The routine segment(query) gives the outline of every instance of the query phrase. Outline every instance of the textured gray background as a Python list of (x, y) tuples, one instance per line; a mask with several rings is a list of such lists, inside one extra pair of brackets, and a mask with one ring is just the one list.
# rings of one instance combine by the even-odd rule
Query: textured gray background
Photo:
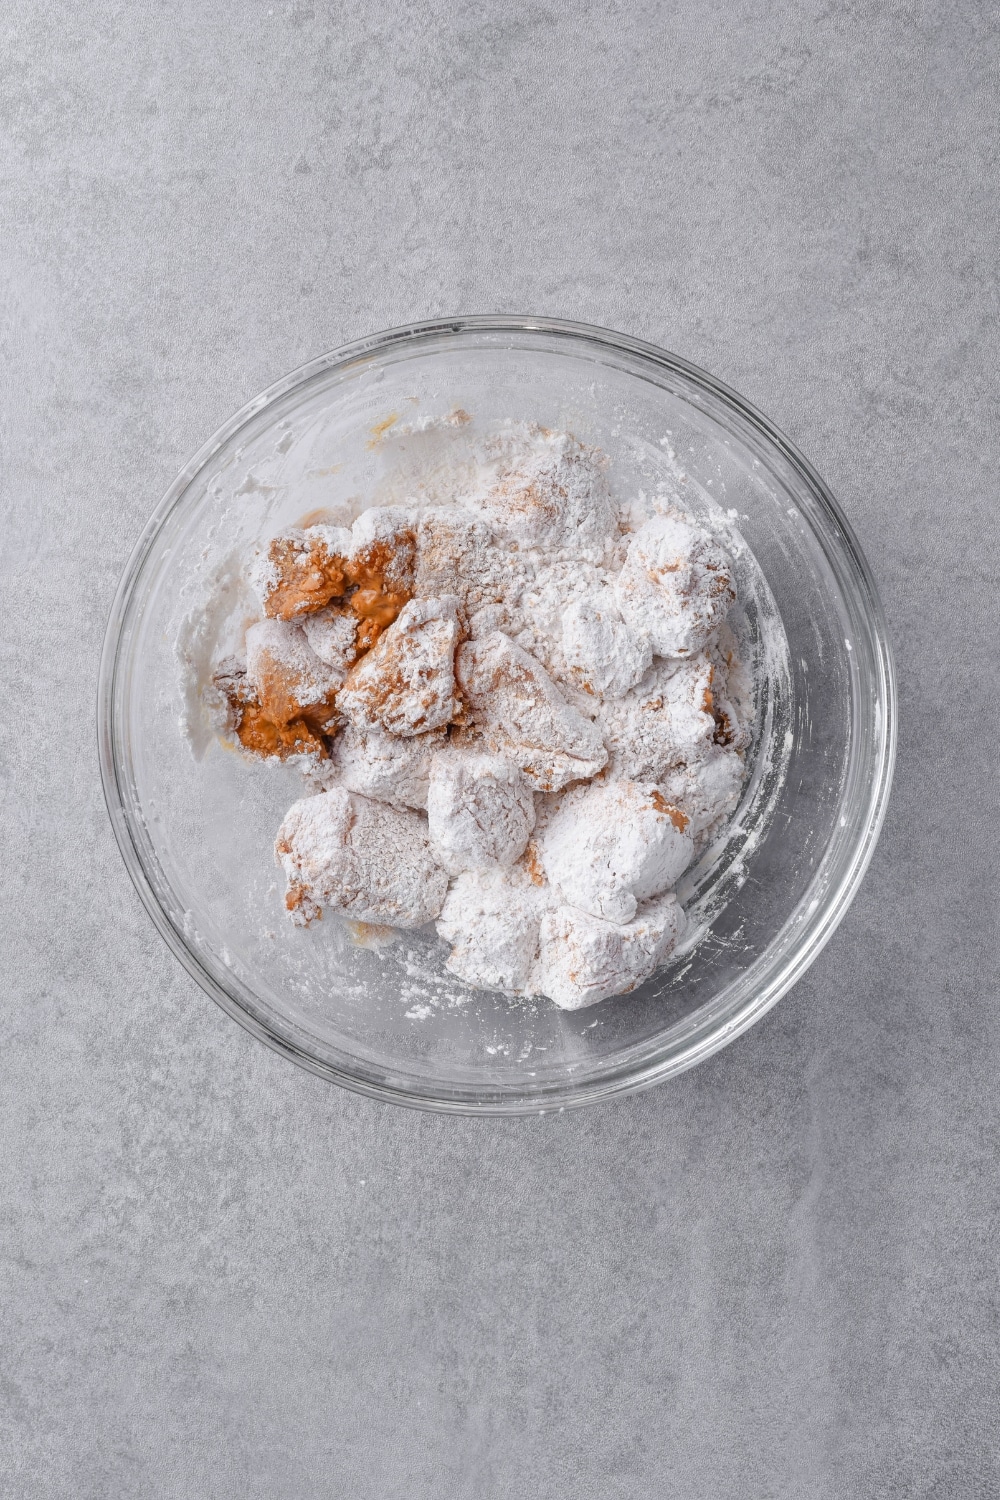
[[(1000, 1495), (998, 1448), (997, 732), (996, 610), (998, 37), (989, 4), (732, 0), (520, 6), (453, 0), (397, 6), (27, 0), (6, 9), (0, 44), (2, 486), (0, 976), (2, 1002), (0, 1493), (28, 1500), (268, 1497), (891, 1497)], [(180, 464), (233, 409), (290, 368), (344, 340), (419, 317), (495, 309), (551, 313), (606, 324), (666, 344), (743, 390), (798, 441), (843, 500), (882, 586), (902, 676), (902, 752), (886, 832), (854, 909), (806, 980), (753, 1032), (699, 1071), (637, 1099), (543, 1121), (489, 1123), (424, 1117), (346, 1095), (279, 1060), (222, 1015), (169, 957), (128, 883), (102, 807), (92, 725), (99, 647), (116, 580), (143, 521)]]

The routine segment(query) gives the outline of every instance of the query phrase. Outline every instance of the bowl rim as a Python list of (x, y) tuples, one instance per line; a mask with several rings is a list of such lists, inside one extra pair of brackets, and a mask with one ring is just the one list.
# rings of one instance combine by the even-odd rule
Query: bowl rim
[[(501, 313), (466, 315), (420, 321), (379, 332), (328, 351), (283, 376), (234, 412), (182, 467), (151, 514), (129, 556), (113, 600), (101, 654), (97, 703), (98, 759), (107, 811), (130, 879), (158, 931), (184, 968), (223, 1010), (265, 1045), (311, 1072), (368, 1097), (425, 1110), (462, 1115), (535, 1115), (590, 1104), (649, 1088), (706, 1060), (752, 1027), (795, 985), (826, 945), (848, 909), (870, 863), (886, 815), (898, 741), (898, 697), (895, 667), (884, 612), (869, 564), (850, 525), (829, 488), (791, 439), (735, 390), (686, 359), (649, 342), (595, 325), (549, 317)], [(723, 1023), (663, 1057), (617, 1066), (591, 1078), (543, 1085), (534, 1091), (498, 1085), (479, 1091), (463, 1083), (436, 1090), (422, 1079), (415, 1085), (316, 1057), (260, 1019), (206, 969), (158, 899), (133, 831), (117, 750), (116, 713), (120, 647), (133, 592), (159, 532), (195, 478), (221, 448), (264, 409), (322, 373), (372, 359), (404, 344), (428, 343), (447, 335), (534, 333), (625, 353), (681, 377), (730, 408), (797, 473), (829, 524), (823, 547), (833, 546), (852, 580), (866, 628), (880, 714), (864, 812), (840, 876), (802, 917), (806, 930), (789, 959)]]

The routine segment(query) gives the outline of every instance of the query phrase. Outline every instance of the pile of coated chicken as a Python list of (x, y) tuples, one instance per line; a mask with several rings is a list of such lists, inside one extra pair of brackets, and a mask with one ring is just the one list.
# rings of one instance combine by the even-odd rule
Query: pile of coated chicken
[(670, 954), (685, 922), (673, 888), (694, 857), (736, 807), (744, 777), (752, 694), (727, 617), (737, 598), (732, 561), (716, 538), (682, 511), (659, 501), (616, 504), (609, 487), (607, 458), (568, 435), (521, 424), (483, 443), (475, 479), (459, 499), (365, 510), (349, 529), (321, 523), (281, 532), (258, 550), (247, 569), (263, 617), (247, 629), (244, 655), (221, 662), (214, 679), (228, 732), (252, 758), (297, 762), (311, 791), (289, 809), (275, 839), (291, 920), (306, 926), (327, 911), (366, 923), (413, 929), (431, 921), (451, 948), (447, 968), (475, 987), (546, 997), (571, 1010), (635, 988)]

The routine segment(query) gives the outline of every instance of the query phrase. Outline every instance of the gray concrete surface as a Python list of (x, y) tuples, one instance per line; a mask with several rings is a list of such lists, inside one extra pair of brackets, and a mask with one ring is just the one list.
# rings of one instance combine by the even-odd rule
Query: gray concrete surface
[[(998, 33), (991, 6), (916, 0), (712, 0), (566, 5), (429, 0), (398, 6), (32, 0), (4, 11), (0, 47), (2, 548), (0, 1212), (0, 1493), (25, 1500), (419, 1497), (960, 1497), (997, 1495), (998, 1257), (997, 709), (996, 622)], [(878, 576), (899, 651), (903, 744), (889, 822), (865, 886), (835, 939), (803, 983), (752, 1033), (698, 1072), (640, 1098), (546, 1121), (488, 1123), (421, 1117), (338, 1092), (259, 1047), (199, 992), (162, 946), (128, 883), (102, 807), (92, 727), (99, 646), (115, 583), (141, 524), (180, 464), (246, 398), (301, 361), (356, 335), (423, 316), (487, 309), (540, 311), (608, 324), (668, 345), (735, 384), (794, 436), (842, 498)]]

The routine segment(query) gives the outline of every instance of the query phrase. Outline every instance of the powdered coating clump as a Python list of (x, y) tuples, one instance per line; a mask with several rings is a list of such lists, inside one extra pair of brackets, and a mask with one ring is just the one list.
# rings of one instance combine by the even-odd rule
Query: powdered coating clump
[(715, 538), (697, 526), (690, 517), (675, 513), (652, 518), (634, 534), (614, 588), (622, 614), (636, 632), (647, 636), (656, 654), (669, 657), (687, 657), (702, 649), (737, 598), (731, 559)]
[(473, 869), (457, 876), (443, 906), (437, 924), (438, 934), (454, 946), (445, 967), (471, 985), (518, 995), (527, 991), (538, 946), (538, 932), (546, 901), (545, 895), (521, 869)]
[(435, 863), (426, 834), (426, 825), (417, 814), (395, 809), (337, 787), (292, 804), (278, 832), (274, 850), (288, 882), (286, 905), (294, 922), (305, 926), (329, 908), (360, 921), (409, 928), (419, 926), (439, 915), (447, 889), (447, 876)]
[(509, 577), (497, 573), (497, 551), (492, 530), (482, 519), (459, 507), (431, 508), (422, 513), (417, 530), (417, 545), (415, 575), (415, 591), (418, 597), (457, 595), (466, 618), (484, 604), (497, 603), (509, 582)]
[(640, 681), (652, 663), (652, 651), (648, 638), (635, 632), (623, 619), (610, 589), (601, 588), (577, 598), (568, 605), (562, 616), (562, 651), (571, 675), (587, 691), (611, 698), (621, 697)]
[(477, 499), (477, 508), (498, 533), (528, 545), (587, 548), (601, 547), (616, 533), (616, 517), (608, 486), (606, 454), (584, 445), (568, 434), (522, 426), (494, 440), (491, 450), (496, 454), (497, 478)]
[(675, 767), (662, 777), (659, 784), (662, 795), (685, 810), (690, 820), (690, 832), (695, 839), (732, 814), (737, 807), (745, 773), (745, 765), (739, 752), (713, 745), (703, 757)]
[(356, 657), (356, 643), (358, 620), (354, 615), (335, 608), (329, 607), (303, 617), (301, 624), (310, 646), (317, 656), (329, 666), (337, 670), (342, 682)]
[(606, 743), (610, 752), (612, 773), (616, 778), (660, 783), (672, 769), (706, 757), (713, 749), (716, 723), (713, 713), (715, 670), (708, 656), (700, 655), (687, 662), (657, 660), (641, 682), (624, 697), (606, 705), (601, 719)]
[(429, 833), (441, 864), (453, 874), (466, 869), (511, 865), (522, 856), (535, 822), (533, 793), (515, 764), (504, 756), (456, 748), (433, 757), (427, 800)]
[(645, 904), (628, 924), (614, 924), (570, 906), (562, 906), (544, 915), (539, 925), (539, 956), (531, 977), (532, 987), (552, 999), (560, 1008), (574, 1010), (589, 1006), (616, 994), (627, 993), (642, 983), (669, 954), (684, 928), (683, 912), (672, 892)]
[(498, 630), (482, 639), (465, 643), (456, 654), (456, 675), (466, 702), (471, 727), (489, 750), (509, 756), (536, 790), (554, 791), (571, 781), (593, 777), (603, 766), (608, 758), (598, 729), (566, 702), (540, 663)]
[(408, 737), (444, 727), (458, 713), (460, 705), (456, 697), (454, 663), (455, 650), (460, 634), (455, 597), (412, 600), (366, 655), (351, 670), (337, 703), (341, 712), (356, 728), (380, 727), (393, 734)]
[(656, 786), (619, 781), (577, 789), (567, 794), (536, 841), (545, 875), (566, 902), (584, 911), (617, 923), (630, 922), (640, 902), (657, 895), (673, 885), (690, 863), (694, 849), (687, 816), (667, 801)]
[(377, 728), (359, 730), (348, 723), (333, 743), (331, 753), (332, 763), (343, 785), (351, 790), (391, 805), (421, 809), (426, 809), (430, 771), (434, 756), (446, 743), (444, 731), (436, 731), (415, 737), (399, 738)]

